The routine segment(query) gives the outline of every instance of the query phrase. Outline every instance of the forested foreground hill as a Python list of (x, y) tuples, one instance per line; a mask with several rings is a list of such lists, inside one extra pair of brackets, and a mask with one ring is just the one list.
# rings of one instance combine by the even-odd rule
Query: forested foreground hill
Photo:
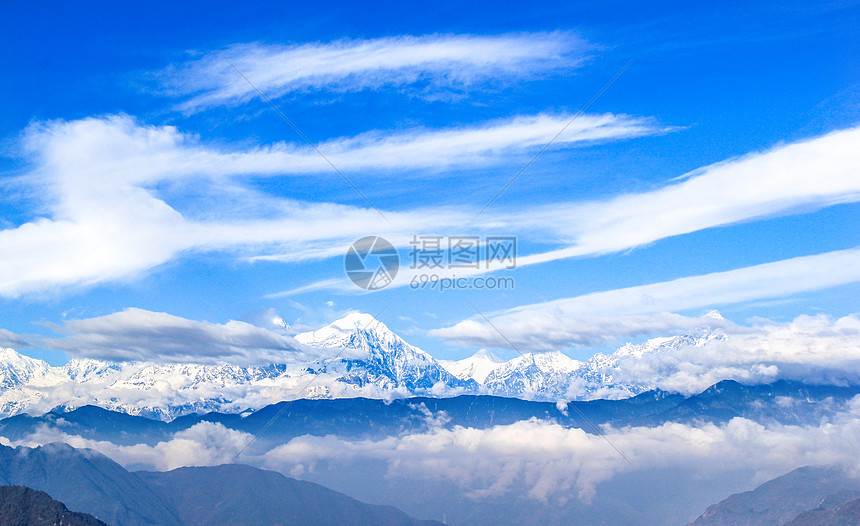
[(47, 493), (20, 486), (0, 486), (0, 523), (4, 526), (106, 526), (105, 523), (87, 514), (69, 511), (64, 504), (51, 498)]

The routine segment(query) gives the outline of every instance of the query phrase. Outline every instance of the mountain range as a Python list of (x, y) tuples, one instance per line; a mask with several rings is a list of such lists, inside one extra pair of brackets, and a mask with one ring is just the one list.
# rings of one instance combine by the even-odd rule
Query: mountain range
[[(293, 447), (324, 447), (328, 443), (381, 445), (401, 437), (445, 437), (457, 433), (494, 432), (520, 422), (543, 423), (599, 434), (598, 429), (648, 429), (730, 423), (738, 417), (766, 425), (815, 426), (836, 422), (855, 407), (859, 387), (815, 385), (783, 380), (764, 385), (747, 385), (726, 379), (693, 396), (654, 390), (618, 400), (602, 399), (562, 403), (483, 395), (462, 395), (451, 397), (308, 399), (280, 402), (252, 412), (188, 414), (167, 422), (90, 405), (74, 408), (60, 407), (41, 415), (20, 414), (0, 420), (0, 443), (20, 446), (0, 448), (0, 484), (21, 484), (46, 491), (73, 510), (91, 513), (110, 524), (135, 524), (134, 517), (145, 516), (150, 523), (171, 524), (218, 522), (212, 514), (226, 506), (229, 523), (276, 523), (273, 515), (264, 520), (239, 520), (257, 510), (242, 507), (246, 495), (251, 502), (277, 502), (278, 498), (263, 491), (274, 483), (260, 482), (260, 478), (280, 476), (241, 472), (242, 466), (179, 469), (162, 473), (152, 472), (154, 459), (165, 469), (202, 462), (195, 450), (210, 448), (214, 456), (223, 447), (227, 454), (201, 459), (206, 466), (228, 461), (250, 436), (258, 436), (241, 458), (321, 485), (363, 501), (396, 506), (413, 517), (440, 518), (446, 515), (452, 524), (682, 524), (690, 522), (710, 504), (748, 487), (751, 474), (743, 466), (704, 480), (695, 466), (646, 468), (620, 473), (599, 486), (593, 500), (581, 500), (572, 493), (562, 500), (536, 501), (515, 493), (475, 499), (449, 480), (396, 475), (386, 457), (320, 462), (308, 471), (293, 472), (294, 462), (267, 465), (262, 459), (270, 452), (291, 442)], [(836, 503), (841, 483), (827, 486), (808, 477), (791, 486), (777, 486), (775, 492), (736, 497), (706, 513), (711, 519), (728, 515), (730, 523), (740, 514), (761, 509), (769, 497), (777, 499), (768, 509), (779, 509), (779, 495), (805, 491), (804, 484), (813, 484), (824, 493), (800, 500), (792, 515), (781, 516), (783, 524), (801, 512), (815, 511), (840, 517), (849, 512), (846, 501)], [(65, 441), (80, 447), (93, 447), (123, 462), (123, 468), (98, 454), (81, 457), (78, 450), (51, 441)], [(237, 497), (217, 496), (216, 489), (237, 486)], [(72, 481), (69, 474), (96, 467), (83, 481)], [(122, 504), (120, 508), (99, 508), (90, 498)], [(187, 489), (205, 497), (201, 504), (181, 494)], [(241, 434), (239, 442), (229, 442), (230, 436)], [(167, 465), (162, 461), (169, 456), (176, 462)], [(289, 514), (285, 507), (277, 515)]]
[(272, 404), (255, 411), (237, 414), (216, 412), (183, 415), (168, 422), (89, 405), (76, 408), (59, 407), (42, 415), (19, 414), (0, 420), (0, 436), (11, 441), (24, 440), (41, 430), (52, 429), (69, 435), (126, 445), (141, 444), (154, 445), (201, 423), (215, 424), (254, 435), (266, 428), (254, 445), (264, 448), (304, 435), (324, 436), (331, 435), (362, 439), (425, 432), (431, 429), (461, 427), (482, 429), (534, 419), (553, 422), (568, 428), (579, 428), (593, 434), (595, 426), (609, 424), (616, 428), (631, 426), (659, 426), (669, 422), (684, 423), (708, 422), (718, 424), (740, 417), (761, 423), (777, 423), (787, 425), (817, 425), (823, 421), (830, 421), (848, 409), (854, 398), (860, 394), (860, 387), (818, 386), (783, 380), (770, 384), (748, 386), (726, 379), (696, 395), (688, 396), (655, 390), (624, 399), (575, 401), (564, 404), (485, 395), (462, 395), (442, 398), (420, 397), (390, 400), (359, 398), (335, 399), (303, 399)]
[[(605, 398), (625, 398), (656, 389), (655, 379), (640, 380), (621, 373), (623, 365), (686, 348), (696, 349), (726, 341), (727, 337), (720, 328), (703, 328), (694, 333), (651, 339), (639, 345), (628, 344), (608, 355), (598, 353), (586, 361), (577, 361), (560, 352), (526, 353), (505, 362), (485, 350), (460, 361), (438, 360), (428, 353), (408, 343), (369, 314), (354, 313), (315, 331), (301, 333), (293, 336), (315, 359), (256, 365), (134, 362), (114, 362), (77, 358), (60, 367), (53, 367), (43, 361), (27, 357), (11, 349), (0, 349), (0, 417), (24, 413), (41, 414), (60, 406), (69, 410), (89, 404), (129, 414), (169, 421), (184, 415), (212, 412), (237, 413), (257, 409), (276, 402), (298, 398), (327, 399), (360, 397), (387, 400), (419, 396), (448, 397), (466, 394), (482, 394), (551, 402)], [(704, 320), (722, 320), (717, 313), (709, 313)]]

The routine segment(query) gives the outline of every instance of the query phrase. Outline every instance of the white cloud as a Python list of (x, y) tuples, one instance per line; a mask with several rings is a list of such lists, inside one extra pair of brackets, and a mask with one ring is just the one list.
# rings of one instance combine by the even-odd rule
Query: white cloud
[[(588, 257), (643, 246), (661, 239), (706, 229), (775, 216), (806, 212), (841, 203), (857, 202), (860, 198), (860, 155), (855, 147), (860, 140), (860, 126), (729, 160), (699, 169), (654, 190), (588, 202), (566, 202), (520, 210), (491, 209), (481, 215), (475, 225), (507, 229), (509, 233), (535, 233), (542, 239), (566, 246), (547, 252), (518, 256), (517, 266), (522, 267), (576, 257)], [(488, 272), (484, 269), (441, 269), (433, 274), (441, 277), (466, 277)], [(404, 270), (392, 286), (406, 286), (421, 273)]]
[(190, 363), (285, 363), (301, 356), (305, 348), (285, 333), (233, 320), (220, 324), (190, 320), (173, 315), (134, 308), (130, 308), (123, 311), (95, 318), (68, 321), (56, 330), (67, 335), (62, 338), (44, 339), (43, 343), (53, 348), (63, 350), (74, 356), (116, 361), (145, 361)]
[(572, 232), (580, 250), (592, 253), (610, 252), (641, 245), (667, 237), (752, 219), (816, 209), (841, 203), (855, 202), (860, 199), (860, 180), (856, 175), (860, 169), (860, 154), (855, 146), (860, 140), (860, 127), (828, 134), (817, 138), (774, 148), (768, 152), (752, 154), (706, 167), (689, 174), (685, 180), (648, 193), (623, 195), (606, 201), (587, 204), (576, 210), (583, 219)]
[[(756, 219), (806, 212), (837, 204), (857, 202), (860, 198), (860, 154), (855, 146), (860, 142), (860, 126), (731, 159), (695, 170), (659, 188), (639, 193), (629, 193), (607, 199), (581, 202), (565, 202), (531, 208), (517, 218), (523, 229), (532, 228), (540, 232), (553, 232), (558, 242), (567, 241), (570, 246), (549, 252), (521, 257), (517, 261), (518, 266), (534, 264), (565, 258), (614, 252), (644, 245), (665, 238)], [(479, 219), (481, 224), (492, 224), (501, 217), (490, 212)]]
[(576, 346), (597, 345), (620, 338), (701, 325), (701, 320), (679, 316), (675, 312), (791, 295), (860, 281), (860, 248), (796, 258), (728, 271), (682, 278), (676, 280), (607, 291), (519, 307), (489, 316), (492, 323), (504, 332), (504, 338), (481, 318), (465, 320), (449, 327), (432, 330), (429, 334), (470, 346), (507, 347), (507, 339), (522, 350), (548, 350)]
[(327, 43), (313, 43), (293, 45), (237, 44), (169, 68), (153, 75), (170, 94), (190, 96), (181, 106), (184, 110), (193, 111), (213, 106), (240, 104), (258, 96), (252, 87), (229, 65), (228, 60), (264, 93), (273, 98), (296, 92), (326, 90), (340, 92), (407, 86), (420, 82), (430, 85), (420, 90), (413, 88), (410, 92), (429, 97), (438, 97), (440, 91), (466, 88), (492, 79), (495, 83), (578, 67), (584, 59), (590, 45), (573, 34), (562, 32), (547, 33), (525, 33), (489, 36), (459, 35), (402, 36), (365, 40), (343, 40)]
[[(542, 421), (530, 420), (484, 429), (457, 427), (377, 440), (354, 441), (331, 436), (322, 437), (302, 436), (275, 448), (263, 457), (264, 466), (297, 473), (315, 469), (322, 462), (343, 463), (358, 458), (380, 459), (388, 463), (390, 475), (448, 480), (462, 489), (467, 496), (474, 498), (522, 494), (539, 501), (564, 500), (572, 493), (585, 501), (593, 496), (597, 484), (634, 469), (600, 436)], [(860, 429), (860, 404), (855, 400), (850, 411), (821, 426), (764, 425), (739, 417), (723, 425), (667, 423), (657, 427), (602, 428), (606, 438), (626, 456), (638, 470), (669, 467), (694, 467), (701, 475), (712, 475), (731, 470), (751, 468), (758, 471), (760, 479), (766, 480), (800, 466), (812, 464), (840, 464), (858, 471), (858, 442), (852, 438)]]
[[(789, 322), (779, 323), (764, 320), (749, 328), (728, 323), (717, 333), (723, 337), (660, 347), (665, 338), (653, 340), (654, 346), (626, 347), (609, 357), (597, 356), (593, 363), (606, 365), (598, 368), (600, 374), (611, 379), (610, 385), (590, 391), (589, 397), (613, 397), (630, 395), (625, 386), (634, 386), (639, 390), (659, 389), (689, 395), (699, 393), (717, 382), (728, 379), (750, 384), (765, 384), (780, 380), (789, 380), (830, 385), (860, 385), (860, 316), (854, 315), (833, 319), (825, 315), (810, 316), (802, 315)], [(570, 384), (568, 395), (573, 398), (584, 395), (587, 384), (579, 379)]]
[[(0, 295), (8, 296), (131, 278), (192, 250), (240, 249), (245, 257), (276, 251), (280, 260), (290, 261), (343, 255), (349, 243), (369, 232), (384, 233), (405, 241), (414, 232), (427, 227), (427, 217), (433, 217), (437, 229), (453, 228), (468, 221), (465, 211), (437, 208), (431, 213), (421, 209), (402, 212), (385, 212), (397, 229), (392, 229), (374, 210), (326, 203), (308, 203), (264, 197), (243, 187), (235, 178), (254, 174), (267, 176), (328, 171), (315, 152), (283, 146), (241, 151), (207, 147), (172, 127), (143, 126), (125, 115), (68, 122), (55, 122), (31, 126), (24, 138), (26, 153), (35, 168), (20, 181), (44, 197), (42, 216), (20, 226), (0, 231), (0, 247), (6, 256), (0, 262)], [(331, 153), (343, 169), (374, 167), (424, 167), (497, 161), (507, 152), (523, 148), (520, 141), (536, 141), (565, 118), (537, 116), (452, 131), (421, 132), (414, 136), (362, 137), (331, 143)], [(570, 141), (644, 133), (650, 127), (639, 120), (606, 115), (585, 118), (569, 137)], [(181, 212), (158, 194), (165, 187), (177, 188), (181, 198), (202, 184), (209, 184), (217, 202), (200, 204), (205, 208), (195, 214)], [(445, 151), (442, 145), (463, 142), (456, 151)], [(230, 199), (239, 200), (232, 208)]]
[(185, 430), (176, 433), (168, 440), (159, 442), (152, 447), (146, 444), (120, 445), (107, 441), (90, 439), (75, 435), (69, 435), (58, 428), (45, 425), (39, 427), (35, 432), (21, 440), (13, 442), (4, 437), (0, 437), (9, 446), (35, 447), (54, 442), (62, 442), (77, 448), (92, 449), (127, 467), (143, 465), (156, 470), (165, 471), (187, 466), (211, 466), (229, 463), (238, 451), (253, 438), (251, 434), (229, 429), (218, 423), (200, 422)]
[[(116, 182), (144, 185), (185, 178), (220, 178), (239, 175), (277, 176), (320, 174), (337, 179), (330, 166), (312, 149), (303, 144), (282, 142), (260, 147), (243, 149), (205, 145), (196, 136), (182, 132), (173, 126), (147, 126), (124, 114), (107, 117), (33, 124), (25, 133), (25, 151), (40, 164), (42, 176), (51, 176), (52, 170), (62, 170), (62, 175), (74, 175), (88, 179), (117, 178)], [(530, 152), (547, 142), (570, 121), (572, 115), (564, 114), (521, 115), (457, 127), (437, 129), (415, 128), (396, 132), (370, 131), (351, 137), (334, 138), (319, 143), (317, 147), (343, 171), (424, 169), (437, 170), (454, 167), (474, 167), (503, 164), (511, 159), (511, 154)], [(581, 115), (553, 144), (560, 145), (591, 141), (628, 138), (661, 133), (675, 129), (657, 124), (653, 119), (606, 113)]]
[[(132, 278), (191, 251), (229, 250), (248, 260), (261, 257), (290, 262), (341, 256), (352, 241), (372, 231), (404, 247), (415, 232), (460, 232), (475, 212), (432, 203), (420, 208), (385, 212), (393, 227), (371, 209), (327, 203), (308, 203), (264, 196), (249, 189), (241, 178), (327, 171), (323, 161), (311, 151), (281, 145), (247, 150), (208, 146), (172, 127), (144, 126), (127, 116), (33, 125), (25, 136), (26, 155), (33, 168), (20, 182), (44, 199), (35, 220), (0, 231), (0, 294), (7, 297)], [(860, 168), (860, 158), (851, 146), (860, 138), (860, 127), (705, 168), (687, 179), (650, 192), (587, 203), (566, 203), (521, 209), (490, 209), (471, 232), (493, 231), (524, 236), (536, 233), (544, 240), (568, 246), (548, 253), (520, 256), (518, 266), (620, 250), (698, 229), (858, 200), (860, 180), (853, 176)], [(384, 137), (371, 134), (330, 142), (331, 154), (343, 169), (472, 167), (501, 160), (531, 144), (539, 144), (568, 117), (532, 116), (453, 130), (408, 132)], [(642, 119), (606, 115), (581, 118), (562, 142), (628, 136), (660, 131)], [(194, 202), (192, 189), (207, 184), (211, 202)], [(318, 287), (297, 285), (299, 291)], [(165, 198), (174, 191), (178, 199)]]

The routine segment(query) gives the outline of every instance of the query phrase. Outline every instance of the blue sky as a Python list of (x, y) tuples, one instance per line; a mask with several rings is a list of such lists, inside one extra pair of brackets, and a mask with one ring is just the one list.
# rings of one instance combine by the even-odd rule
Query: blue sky
[[(230, 331), (230, 319), (266, 326), (276, 313), (297, 329), (322, 325), (353, 309), (374, 314), (409, 341), (442, 358), (463, 357), (484, 346), (510, 357), (514, 353), (474, 309), (488, 316), (522, 350), (561, 349), (579, 358), (630, 340), (687, 329), (713, 307), (739, 325), (761, 317), (785, 322), (801, 315), (847, 316), (858, 310), (860, 225), (860, 117), (856, 3), (788, 4), (745, 2), (714, 7), (687, 3), (499, 3), (492, 7), (441, 2), (428, 7), (364, 3), (268, 4), (147, 4), (146, 8), (89, 3), (55, 7), (15, 5), (1, 22), (3, 84), (0, 232), (0, 328), (7, 344), (59, 364), (81, 330), (106, 339), (159, 330), (153, 316), (111, 318), (120, 311), (163, 313)], [(518, 268), (491, 273), (516, 280), (511, 290), (411, 290), (401, 268), (400, 283), (366, 294), (346, 280), (342, 257), (352, 240), (378, 234), (398, 244), (405, 261), (412, 235), (509, 235), (518, 237)], [(635, 58), (621, 76), (470, 225), (469, 221), (618, 71)], [(386, 221), (283, 121), (229, 64), (228, 59), (270, 99), (386, 217)]]

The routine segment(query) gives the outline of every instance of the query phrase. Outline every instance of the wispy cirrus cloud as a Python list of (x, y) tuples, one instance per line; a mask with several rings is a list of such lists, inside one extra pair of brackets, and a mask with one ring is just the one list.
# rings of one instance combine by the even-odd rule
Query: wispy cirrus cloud
[[(266, 257), (287, 263), (340, 256), (351, 242), (372, 232), (404, 246), (415, 232), (461, 232), (474, 212), (437, 203), (401, 203), (401, 210), (385, 211), (394, 226), (385, 223), (373, 209), (322, 202), (305, 202), (264, 195), (252, 189), (248, 177), (314, 176), (329, 169), (314, 152), (283, 145), (244, 149), (209, 145), (172, 127), (145, 126), (127, 115), (35, 124), (25, 134), (23, 152), (33, 168), (18, 182), (41, 199), (31, 221), (0, 231), (0, 295), (9, 297), (132, 278), (191, 251), (232, 251), (242, 258)], [(747, 220), (792, 213), (860, 200), (860, 157), (854, 147), (860, 135), (860, 128), (853, 128), (703, 168), (685, 179), (648, 192), (589, 202), (563, 202), (550, 205), (489, 210), (474, 227), (476, 232), (492, 229), (510, 234), (540, 233), (541, 238), (562, 247), (551, 252), (520, 256), (518, 266), (623, 250), (672, 236)], [(412, 169), (469, 168), (494, 163), (523, 151), (522, 140), (536, 144), (565, 117), (531, 116), (452, 130), (358, 137), (331, 141), (332, 156), (343, 169)], [(569, 141), (617, 138), (661, 131), (638, 119), (609, 115), (585, 117), (570, 131)], [(184, 209), (160, 193), (164, 186), (174, 186), (181, 202), (193, 201), (191, 187), (208, 184), (207, 203)]]
[[(546, 252), (518, 256), (517, 266), (522, 267), (576, 257), (587, 257), (626, 250), (667, 238), (706, 229), (753, 220), (799, 213), (860, 200), (860, 157), (855, 146), (860, 140), (860, 128), (854, 127), (796, 143), (781, 145), (764, 152), (757, 152), (704, 167), (671, 180), (666, 185), (645, 192), (629, 193), (602, 200), (567, 202), (531, 207), (527, 210), (488, 210), (477, 223), (496, 226), (516, 225), (516, 232), (539, 232), (543, 238), (550, 239), (562, 247)], [(459, 269), (452, 270), (440, 269), (433, 272), (441, 278), (454, 276), (462, 277), (489, 272), (484, 269)], [(421, 272), (404, 269), (392, 286), (405, 286)], [(330, 283), (309, 284), (298, 290), (315, 290), (328, 286), (334, 289), (343, 288)]]
[[(152, 184), (168, 178), (213, 178), (243, 175), (284, 176), (332, 175), (332, 169), (314, 150), (303, 144), (281, 142), (252, 148), (206, 145), (195, 135), (183, 132), (172, 126), (147, 126), (125, 114), (66, 122), (60, 121), (34, 124), (25, 133), (25, 152), (41, 165), (42, 171), (63, 170), (52, 177), (59, 178), (73, 170), (76, 176), (91, 179), (110, 175), (124, 182), (139, 184)], [(523, 115), (477, 123), (468, 126), (436, 129), (419, 128), (390, 132), (381, 130), (366, 132), (353, 137), (334, 138), (319, 143), (318, 148), (341, 169), (348, 172), (369, 170), (422, 170), (433, 172), (454, 168), (473, 168), (503, 165), (545, 143), (567, 124), (571, 117), (567, 114)], [(580, 116), (554, 143), (560, 146), (608, 140), (619, 140), (673, 131), (673, 127), (661, 125), (649, 118), (607, 114), (595, 115), (589, 114)]]
[(806, 256), (728, 271), (682, 278), (675, 280), (589, 294), (519, 307), (490, 315), (492, 324), (503, 329), (504, 337), (481, 318), (468, 319), (451, 326), (430, 331), (431, 335), (469, 346), (494, 347), (508, 347), (508, 340), (523, 350), (543, 351), (571, 347), (600, 345), (639, 335), (687, 328), (701, 324), (701, 320), (679, 316), (675, 312), (781, 297), (860, 281), (860, 247), (811, 256)]
[(230, 62), (269, 97), (278, 97), (294, 92), (321, 90), (341, 92), (404, 86), (422, 83), (428, 85), (422, 89), (425, 96), (432, 96), (445, 89), (461, 89), (492, 79), (497, 83), (544, 73), (553, 70), (571, 70), (582, 63), (592, 45), (570, 32), (542, 32), (483, 36), (479, 35), (448, 35), (402, 36), (363, 40), (341, 40), (332, 42), (285, 45), (254, 43), (238, 44), (212, 52), (153, 74), (167, 92), (187, 98), (179, 107), (189, 112), (214, 106), (241, 104), (257, 96), (255, 90), (230, 66)]
[[(189, 250), (218, 250), (243, 248), (246, 257), (277, 251), (288, 262), (343, 253), (351, 241), (375, 231), (403, 239), (427, 225), (427, 216), (432, 215), (437, 228), (449, 228), (467, 223), (467, 211), (439, 208), (438, 202), (426, 206), (438, 208), (431, 214), (418, 209), (386, 212), (396, 229), (381, 221), (375, 210), (323, 202), (303, 202), (266, 196), (250, 190), (241, 177), (310, 176), (331, 170), (313, 150), (284, 144), (250, 149), (208, 147), (195, 137), (168, 126), (145, 126), (131, 117), (121, 115), (68, 122), (60, 121), (32, 125), (23, 137), (24, 153), (34, 168), (19, 181), (42, 198), (42, 217), (0, 232), (0, 247), (7, 256), (0, 261), (0, 295), (10, 296), (129, 278), (172, 259)], [(472, 167), (501, 162), (556, 132), (567, 117), (538, 115), (488, 123), (462, 129), (408, 132), (401, 134), (368, 134), (321, 144), (343, 170), (382, 169), (420, 169), (437, 171), (442, 167)], [(606, 115), (585, 117), (560, 141), (569, 142), (628, 137), (660, 131), (645, 119)], [(191, 182), (209, 184), (208, 203), (195, 217), (163, 199), (155, 189), (169, 184), (187, 192)], [(241, 202), (228, 213), (236, 196)]]

